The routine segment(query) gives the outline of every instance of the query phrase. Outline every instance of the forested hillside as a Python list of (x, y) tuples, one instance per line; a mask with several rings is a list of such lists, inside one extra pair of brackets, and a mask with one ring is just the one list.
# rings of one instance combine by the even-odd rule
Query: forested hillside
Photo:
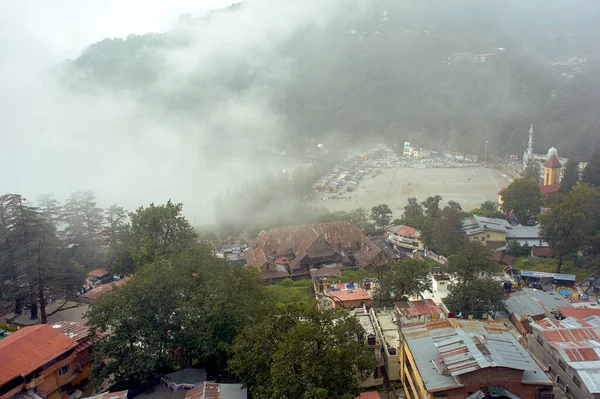
[[(536, 150), (542, 151), (554, 144), (564, 156), (585, 160), (600, 143), (600, 128), (595, 111), (600, 104), (600, 62), (595, 41), (600, 35), (598, 5), (591, 0), (577, 2), (541, 1), (482, 2), (473, 0), (447, 2), (380, 0), (365, 2), (350, 0), (313, 12), (284, 13), (271, 32), (256, 33), (268, 9), (249, 2), (197, 19), (185, 15), (170, 32), (105, 40), (91, 45), (80, 57), (59, 67), (62, 83), (71, 90), (88, 92), (96, 90), (124, 91), (157, 109), (187, 118), (207, 118), (213, 112), (223, 112), (222, 103), (245, 104), (226, 115), (235, 122), (237, 113), (252, 114), (255, 109), (246, 105), (255, 103), (261, 112), (253, 116), (257, 123), (228, 123), (226, 128), (213, 127), (212, 136), (205, 144), (204, 152), (226, 156), (240, 150), (239, 133), (248, 141), (263, 143), (292, 155), (325, 137), (341, 146), (375, 136), (394, 143), (408, 139), (432, 147), (480, 153), (487, 138), (496, 156), (523, 152), (530, 122), (536, 129)], [(259, 121), (269, 118), (268, 129)], [(275, 30), (290, 24), (290, 29)]]

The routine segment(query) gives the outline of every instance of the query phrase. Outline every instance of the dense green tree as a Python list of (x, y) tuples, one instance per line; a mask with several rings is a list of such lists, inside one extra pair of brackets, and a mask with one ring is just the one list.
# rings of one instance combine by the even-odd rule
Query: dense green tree
[(230, 369), (249, 389), (253, 398), (275, 399), (286, 398), (325, 399), (331, 398), (354, 399), (360, 391), (358, 376), (368, 376), (374, 369), (373, 355), (366, 346), (365, 332), (355, 317), (348, 317), (344, 311), (328, 310), (319, 310), (314, 307), (289, 306), (280, 309), (274, 314), (258, 323), (243, 329), (231, 347)]
[[(25, 198), (17, 194), (0, 195), (0, 279), (12, 282), (0, 288), (0, 298), (15, 302), (15, 313), (20, 314), (25, 306), (29, 308), (32, 319), (40, 318), (42, 323), (46, 323), (48, 317), (57, 312), (78, 305), (68, 304), (69, 300), (73, 299), (85, 280), (83, 270), (71, 261), (56, 234), (57, 229), (52, 214), (42, 212), (40, 209), (27, 204)], [(49, 298), (60, 302), (50, 315), (46, 311), (46, 304)]]
[(410, 197), (407, 202), (408, 202), (406, 206), (402, 209), (404, 209), (403, 218), (407, 218), (423, 216), (424, 214), (422, 205), (418, 202), (416, 197)]
[(465, 216), (460, 205), (456, 202), (450, 200), (447, 205), (440, 211), (440, 217), (437, 219), (433, 219), (426, 227), (430, 230), (425, 233), (430, 236), (430, 247), (440, 254), (448, 256), (458, 251), (463, 246), (466, 241), (465, 235), (461, 233), (461, 219)]
[(107, 240), (109, 244), (118, 239), (118, 238), (122, 233), (125, 227), (127, 220), (128, 215), (126, 210), (121, 206), (114, 204), (104, 211), (105, 217), (104, 229), (103, 233)]
[(502, 196), (503, 202), (502, 207), (505, 213), (512, 213), (522, 225), (532, 225), (536, 223), (536, 217), (539, 213), (541, 205), (541, 193), (537, 183), (526, 179), (516, 179), (506, 188)]
[(390, 222), (392, 218), (393, 213), (387, 204), (380, 204), (380, 205), (372, 207), (370, 217), (374, 222), (377, 227), (382, 228), (386, 227)]
[(132, 272), (147, 264), (185, 250), (196, 243), (197, 236), (190, 224), (182, 214), (183, 204), (174, 204), (169, 200), (165, 205), (157, 205), (151, 204), (147, 207), (140, 207), (134, 212), (129, 213), (129, 223), (124, 227), (118, 239), (114, 240), (111, 246), (111, 252), (114, 256), (112, 260), (115, 271), (120, 272)]
[(379, 306), (394, 305), (392, 304), (404, 298), (419, 297), (421, 292), (431, 290), (431, 281), (429, 278), (430, 265), (425, 261), (417, 258), (405, 257), (400, 260), (392, 262), (378, 273), (378, 285), (375, 299)]
[(63, 211), (59, 201), (55, 199), (52, 195), (39, 195), (36, 199), (37, 206), (41, 214), (51, 223), (56, 226), (62, 221)]
[(138, 271), (134, 277), (123, 286), (100, 298), (89, 312), (89, 325), (100, 334), (110, 332), (109, 336), (95, 342), (92, 373), (94, 381), (101, 383), (107, 378), (117, 383), (134, 384), (149, 380), (164, 371), (195, 365), (208, 366), (210, 372), (221, 372), (226, 366), (226, 356), (223, 345), (232, 342), (240, 328), (254, 323), (268, 313), (273, 306), (270, 298), (256, 270), (231, 266), (212, 256), (209, 248), (197, 247), (175, 255), (166, 260), (157, 260)]
[(476, 312), (486, 312), (490, 313), (504, 309), (505, 296), (503, 287), (499, 282), (488, 278), (477, 278), (467, 283), (455, 283), (450, 285), (448, 294), (443, 301), (447, 308), (453, 312), (471, 313)]
[(563, 176), (561, 180), (561, 190), (563, 193), (567, 193), (576, 185), (579, 180), (579, 172), (578, 163), (571, 159), (567, 163)]
[(507, 249), (507, 253), (514, 256), (527, 256), (531, 253), (531, 249), (529, 245), (528, 244), (522, 245), (515, 239), (508, 241)]
[(585, 167), (584, 172), (582, 178), (582, 182), (594, 187), (600, 187), (600, 148), (598, 148), (590, 159), (587, 166)]
[(494, 271), (495, 265), (490, 257), (491, 253), (487, 247), (477, 242), (469, 242), (461, 247), (459, 252), (449, 257), (445, 270), (449, 274), (460, 284), (464, 284), (468, 285), (472, 281), (476, 280), (479, 272), (485, 272), (489, 273)]
[(560, 273), (564, 256), (569, 253), (580, 249), (583, 244), (587, 230), (587, 220), (590, 206), (595, 197), (595, 193), (585, 184), (578, 184), (569, 193), (559, 205), (555, 206), (547, 213), (539, 216), (540, 226), (540, 237), (548, 242), (558, 258), (556, 272)]
[(536, 185), (539, 184), (541, 173), (541, 166), (539, 162), (534, 158), (530, 158), (527, 162), (521, 176), (524, 179), (533, 181)]
[(427, 217), (431, 218), (435, 218), (439, 217), (441, 209), (439, 205), (442, 199), (442, 197), (438, 195), (434, 195), (436, 196), (431, 196), (427, 198), (421, 204), (424, 209), (424, 213)]
[(488, 200), (481, 204), (479, 208), (476, 208), (470, 211), (470, 214), (482, 216), (490, 218), (502, 218), (504, 217), (503, 213), (499, 209), (499, 205), (495, 202)]

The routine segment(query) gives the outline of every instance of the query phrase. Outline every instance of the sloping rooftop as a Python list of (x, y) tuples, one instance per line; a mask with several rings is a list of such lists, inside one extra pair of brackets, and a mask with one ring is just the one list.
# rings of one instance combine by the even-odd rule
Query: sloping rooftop
[[(591, 393), (600, 393), (600, 348), (600, 319), (596, 314), (583, 319), (577, 319), (571, 316), (559, 321), (552, 318), (547, 318), (531, 324), (534, 329), (538, 330), (540, 335), (557, 351), (560, 357), (576, 370), (579, 375), (580, 379)], [(566, 309), (568, 313), (573, 309)]]
[(490, 367), (504, 367), (523, 371), (523, 382), (546, 385), (551, 385), (552, 383), (537, 364), (501, 322), (490, 322), (474, 320), (449, 319), (416, 326), (405, 327), (402, 331), (427, 389), (431, 391), (439, 391), (459, 387), (458, 377), (463, 374)]
[(396, 308), (399, 313), (404, 316), (411, 316), (434, 315), (440, 315), (444, 313), (440, 307), (431, 299), (424, 299), (426, 300), (406, 301), (396, 303)]
[(541, 194), (544, 195), (550, 194), (553, 193), (560, 191), (560, 183), (556, 183), (549, 185), (545, 186), (543, 185), (539, 186)]
[(206, 369), (186, 368), (177, 372), (169, 373), (162, 377), (162, 379), (168, 382), (172, 382), (178, 385), (184, 384), (191, 385), (197, 385), (201, 384), (206, 381)]
[(387, 228), (387, 231), (403, 237), (416, 238), (420, 237), (419, 231), (416, 229), (412, 227), (404, 225), (394, 225)]
[(461, 229), (464, 234), (469, 235), (477, 234), (486, 231), (494, 231), (504, 233), (511, 227), (510, 223), (503, 219), (495, 218), (490, 218), (484, 217), (477, 215), (470, 216), (472, 217), (465, 218), (461, 220)]
[(506, 235), (507, 239), (539, 239), (539, 231), (540, 227), (539, 224), (534, 226), (524, 226), (522, 225), (512, 226), (508, 229)]
[(342, 302), (351, 301), (365, 301), (371, 299), (370, 295), (362, 288), (355, 288), (351, 290), (331, 291), (329, 293), (330, 296), (335, 298)]
[(23, 328), (0, 341), (0, 385), (5, 383), (18, 376), (25, 376), (40, 367), (77, 346), (77, 342), (62, 333), (49, 325), (44, 324)]
[(549, 168), (561, 168), (562, 166), (559, 160), (556, 155), (553, 154), (544, 164), (544, 167)]
[(102, 284), (91, 290), (83, 294), (82, 297), (86, 299), (95, 299), (111, 291), (116, 287), (119, 287), (125, 284), (132, 277), (124, 277), (123, 279), (105, 284)]
[(343, 255), (352, 255), (358, 266), (367, 266), (381, 253), (381, 249), (364, 234), (349, 222), (331, 222), (326, 223), (275, 228), (270, 230), (261, 232), (244, 253), (247, 265), (256, 267), (260, 267), (267, 263), (274, 264), (275, 258), (294, 254), (294, 258), (289, 263), (291, 269), (299, 267), (299, 263), (307, 256), (319, 256), (324, 254), (316, 253), (309, 253), (311, 245), (320, 237), (328, 246), (327, 250), (339, 253)]
[(559, 307), (559, 309), (565, 317), (572, 317), (579, 320), (585, 320), (591, 317), (596, 316), (600, 317), (600, 308), (586, 308), (564, 307)]
[(545, 315), (545, 310), (539, 302), (533, 297), (524, 291), (518, 291), (510, 294), (505, 302), (505, 306), (508, 311), (518, 316), (534, 316)]
[(110, 274), (108, 270), (103, 268), (99, 268), (94, 270), (93, 270), (88, 273), (88, 276), (97, 278), (101, 278)]
[(524, 288), (522, 290), (531, 296), (546, 309), (551, 309), (559, 307), (573, 307), (565, 298), (558, 293), (554, 291), (546, 292), (541, 290), (530, 288)]

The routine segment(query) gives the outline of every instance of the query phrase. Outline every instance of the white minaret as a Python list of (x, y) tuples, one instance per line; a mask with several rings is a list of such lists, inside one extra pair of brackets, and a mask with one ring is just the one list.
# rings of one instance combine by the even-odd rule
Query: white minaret
[(529, 132), (529, 137), (527, 153), (529, 159), (533, 154), (533, 126), (532, 123)]

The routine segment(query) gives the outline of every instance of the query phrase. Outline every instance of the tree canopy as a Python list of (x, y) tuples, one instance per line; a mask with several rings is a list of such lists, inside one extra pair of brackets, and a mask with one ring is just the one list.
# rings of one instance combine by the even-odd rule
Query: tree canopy
[(466, 285), (476, 279), (479, 272), (485, 272), (489, 273), (495, 270), (495, 263), (490, 259), (491, 251), (485, 246), (478, 242), (471, 241), (462, 246), (459, 252), (449, 257), (445, 270), (449, 274), (458, 282)]
[(197, 247), (172, 256), (166, 260), (162, 259), (146, 265), (126, 284), (99, 298), (89, 313), (89, 326), (100, 334), (110, 331), (110, 335), (95, 342), (93, 374), (98, 383), (108, 377), (116, 382), (133, 384), (143, 382), (165, 371), (199, 364), (214, 368), (225, 368), (226, 354), (222, 345), (232, 342), (240, 328), (256, 322), (271, 310), (272, 301), (256, 270), (226, 265), (224, 261), (213, 257), (209, 248)]
[(430, 267), (426, 261), (416, 258), (406, 257), (399, 260), (392, 262), (378, 274), (378, 284), (375, 297), (377, 303), (381, 306), (389, 306), (404, 298), (419, 297), (421, 292), (431, 290), (431, 281), (429, 278)]
[(578, 163), (571, 159), (567, 163), (563, 176), (561, 180), (561, 190), (563, 193), (567, 193), (578, 183), (579, 179), (579, 172)]
[(588, 219), (590, 207), (596, 195), (586, 184), (577, 184), (565, 197), (561, 203), (553, 207), (547, 214), (543, 214), (539, 216), (540, 226), (540, 237), (547, 241), (558, 257), (556, 272), (560, 273), (561, 268), (564, 255), (579, 249), (583, 244), (588, 228)]
[(477, 278), (467, 283), (455, 283), (450, 285), (450, 289), (448, 294), (443, 301), (447, 308), (453, 312), (471, 313), (476, 312), (493, 312), (503, 310), (505, 300), (503, 287), (499, 282), (489, 278)]
[(516, 179), (505, 189), (502, 196), (503, 202), (502, 207), (505, 213), (512, 213), (521, 224), (526, 225), (532, 225), (536, 223), (536, 216), (539, 214), (541, 205), (541, 193), (537, 182), (526, 179)]
[(231, 347), (230, 369), (249, 389), (253, 398), (276, 399), (287, 398), (324, 399), (333, 398), (354, 399), (360, 391), (357, 376), (368, 376), (374, 369), (373, 357), (366, 345), (366, 337), (365, 332), (356, 318), (348, 317), (346, 312), (337, 310), (318, 310), (313, 307), (291, 305), (279, 309), (269, 317), (242, 330)]
[(383, 228), (387, 226), (390, 222), (393, 214), (391, 210), (387, 204), (382, 204), (377, 206), (376, 206), (371, 209), (371, 218), (379, 228)]
[(594, 187), (600, 187), (600, 149), (598, 147), (590, 159), (588, 165), (585, 167), (582, 179), (582, 182)]
[(523, 179), (530, 180), (538, 184), (540, 180), (541, 172), (541, 165), (537, 160), (533, 158), (529, 158), (526, 163), (524, 170), (523, 168), (522, 177)]

